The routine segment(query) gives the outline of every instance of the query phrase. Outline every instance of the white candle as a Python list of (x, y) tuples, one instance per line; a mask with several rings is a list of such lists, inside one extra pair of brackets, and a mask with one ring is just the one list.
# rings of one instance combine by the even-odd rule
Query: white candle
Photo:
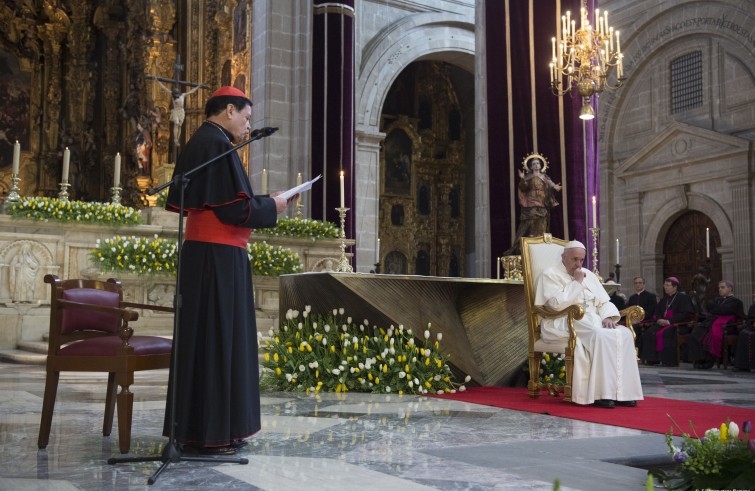
[(114, 174), (113, 187), (117, 188), (120, 184), (121, 166), (121, 157), (120, 153), (117, 153), (114, 160)]
[(496, 263), (497, 261), (497, 279), (500, 279), (500, 257), (498, 257)]
[(345, 202), (344, 181), (344, 173), (342, 170), (340, 173), (340, 206), (341, 208), (345, 208)]
[(710, 237), (709, 228), (706, 228), (706, 258), (709, 258), (710, 256)]
[(377, 249), (376, 251), (377, 261), (375, 262), (379, 263), (380, 261), (380, 238), (378, 238), (377, 241)]
[(616, 240), (616, 263), (619, 264), (620, 264), (620, 259), (619, 261), (620, 253), (620, 243), (618, 237)]
[(16, 140), (14, 147), (13, 153), (12, 168), (12, 175), (19, 175), (20, 155), (20, 143)]
[[(302, 183), (302, 177), (301, 173), (298, 173), (297, 176), (296, 183), (297, 185), (301, 185)], [(297, 205), (300, 205), (302, 197), (300, 192), (299, 194), (296, 201)]]
[(268, 194), (268, 177), (266, 169), (263, 168), (262, 173), (261, 194), (265, 195)]
[(67, 146), (64, 151), (63, 161), (62, 176), (62, 183), (68, 183), (69, 170), (70, 160), (70, 151)]
[(621, 53), (620, 44), (620, 33), (619, 31), (615, 31), (616, 37), (616, 49), (617, 53)]
[(597, 228), (597, 223), (596, 202), (596, 198), (594, 195), (592, 198), (592, 222), (593, 228)]

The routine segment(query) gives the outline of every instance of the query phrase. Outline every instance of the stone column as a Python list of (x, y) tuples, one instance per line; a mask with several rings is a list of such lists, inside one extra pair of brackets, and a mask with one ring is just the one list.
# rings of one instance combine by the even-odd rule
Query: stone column
[(356, 148), (357, 155), (356, 164), (356, 179), (355, 208), (359, 210), (359, 214), (355, 218), (359, 239), (355, 253), (357, 259), (355, 272), (368, 272), (374, 268), (374, 264), (379, 261), (377, 247), (377, 240), (379, 236), (380, 166), (380, 145), (385, 137), (385, 133), (367, 133), (359, 131), (357, 135)]
[(731, 206), (729, 212), (733, 225), (734, 236), (733, 251), (733, 280), (740, 296), (747, 304), (747, 299), (754, 288), (752, 264), (753, 248), (751, 240), (753, 236), (752, 221), (755, 217), (753, 213), (753, 198), (749, 190), (748, 180), (742, 177), (735, 179), (729, 179), (728, 183), (731, 189)]

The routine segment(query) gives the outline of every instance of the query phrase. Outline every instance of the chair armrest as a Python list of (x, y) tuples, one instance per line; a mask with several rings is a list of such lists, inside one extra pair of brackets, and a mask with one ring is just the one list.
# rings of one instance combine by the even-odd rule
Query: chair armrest
[(75, 309), (93, 311), (116, 315), (127, 322), (137, 320), (139, 316), (138, 312), (123, 308), (103, 306), (72, 301), (63, 299), (59, 299), (57, 303), (59, 307), (73, 308)]
[(633, 305), (624, 309), (620, 311), (620, 315), (626, 319), (626, 323), (627, 327), (631, 327), (640, 323), (644, 320), (645, 313), (643, 308), (637, 305)]
[(544, 318), (550, 319), (554, 319), (565, 315), (570, 316), (574, 319), (579, 320), (583, 318), (584, 314), (584, 310), (580, 304), (573, 304), (561, 310), (555, 310), (545, 306), (533, 306), (532, 312)]
[(175, 312), (175, 309), (173, 307), (169, 307), (156, 305), (147, 304), (123, 301), (121, 304), (124, 308), (125, 307), (150, 310), (171, 313)]

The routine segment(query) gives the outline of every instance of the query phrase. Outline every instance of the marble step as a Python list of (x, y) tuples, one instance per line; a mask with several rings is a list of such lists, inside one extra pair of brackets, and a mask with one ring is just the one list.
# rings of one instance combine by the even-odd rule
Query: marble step
[(11, 363), (30, 365), (45, 365), (47, 357), (46, 354), (37, 353), (29, 351), (17, 349), (7, 349), (5, 350), (0, 350), (0, 361)]
[(45, 339), (41, 341), (33, 341), (29, 340), (19, 341), (17, 345), (17, 350), (27, 351), (32, 353), (36, 353), (47, 354), (48, 350), (48, 343), (46, 339), (48, 335), (45, 335)]

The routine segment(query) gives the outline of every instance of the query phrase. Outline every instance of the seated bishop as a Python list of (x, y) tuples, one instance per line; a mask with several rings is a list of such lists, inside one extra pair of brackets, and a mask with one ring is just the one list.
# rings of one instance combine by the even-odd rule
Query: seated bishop
[[(546, 269), (537, 280), (535, 304), (559, 310), (574, 304), (581, 304), (586, 314), (581, 320), (575, 320), (576, 344), (572, 382), (572, 401), (578, 404), (609, 408), (620, 406), (634, 407), (643, 396), (632, 333), (629, 329), (618, 324), (620, 315), (597, 276), (582, 266), (586, 253), (584, 245), (577, 241), (570, 241), (563, 250), (561, 264)], [(548, 341), (562, 341), (569, 337), (567, 316), (555, 319), (543, 319), (541, 326), (542, 339)]]

